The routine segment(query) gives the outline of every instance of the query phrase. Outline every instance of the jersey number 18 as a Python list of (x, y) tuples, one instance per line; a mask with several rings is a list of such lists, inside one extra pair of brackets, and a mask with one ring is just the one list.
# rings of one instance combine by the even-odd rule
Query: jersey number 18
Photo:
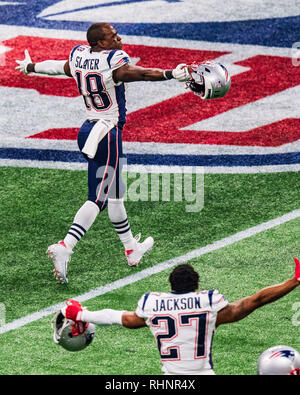
[(108, 109), (112, 104), (111, 98), (108, 93), (105, 89), (103, 82), (103, 78), (102, 74), (98, 73), (88, 73), (83, 76), (81, 71), (76, 71), (76, 75), (78, 88), (79, 92), (83, 97), (87, 108), (89, 110), (93, 109), (97, 111), (103, 111)]

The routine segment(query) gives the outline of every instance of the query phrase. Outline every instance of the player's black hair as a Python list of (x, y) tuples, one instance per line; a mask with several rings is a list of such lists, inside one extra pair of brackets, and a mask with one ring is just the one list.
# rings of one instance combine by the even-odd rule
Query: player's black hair
[(105, 34), (103, 30), (103, 28), (108, 26), (108, 24), (106, 23), (95, 23), (88, 28), (87, 33), (87, 40), (90, 46), (93, 47), (97, 46), (99, 40), (100, 41), (101, 41), (105, 39)]
[(181, 264), (174, 269), (170, 275), (169, 279), (171, 286), (172, 291), (180, 293), (197, 291), (195, 290), (198, 288), (199, 276), (192, 266), (188, 264)]

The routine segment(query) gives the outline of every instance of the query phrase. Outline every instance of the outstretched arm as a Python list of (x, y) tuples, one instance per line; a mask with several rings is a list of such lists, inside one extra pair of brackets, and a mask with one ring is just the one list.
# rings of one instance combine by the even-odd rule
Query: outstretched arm
[[(156, 68), (145, 68), (137, 66), (131, 66), (127, 64), (113, 71), (113, 77), (115, 82), (151, 81), (161, 81), (175, 78), (179, 81), (185, 81), (189, 79), (190, 75), (186, 64), (179, 64), (174, 70), (164, 70)], [(15, 68), (26, 75), (33, 72), (51, 75), (66, 75), (72, 78), (69, 61), (63, 60), (48, 60), (41, 62), (33, 63), (27, 49), (25, 51), (25, 60), (16, 60), (18, 66)]]
[(69, 61), (63, 60), (48, 60), (41, 62), (33, 63), (29, 54), (28, 50), (25, 50), (25, 60), (16, 60), (16, 62), (19, 65), (15, 68), (26, 75), (32, 72), (50, 75), (65, 75), (69, 77), (73, 77), (70, 70)]
[(147, 326), (146, 325), (145, 320), (137, 316), (136, 312), (123, 311), (119, 311), (110, 309), (98, 310), (100, 311), (91, 312), (87, 310), (83, 310), (82, 315), (79, 317), (81, 321), (86, 322), (90, 322), (94, 324), (101, 325), (105, 325), (118, 324), (130, 329), (135, 329)]
[(175, 69), (169, 70), (165, 70), (157, 68), (146, 68), (138, 66), (132, 66), (126, 63), (125, 65), (113, 71), (113, 77), (115, 82), (123, 82), (146, 81), (162, 81), (174, 78), (181, 82), (185, 81), (190, 78), (190, 75), (186, 64), (179, 64)]
[(244, 318), (258, 308), (275, 301), (281, 298), (296, 288), (300, 283), (300, 263), (298, 259), (294, 258), (295, 262), (295, 274), (293, 278), (289, 279), (282, 283), (265, 288), (250, 296), (248, 296), (242, 299), (229, 304), (223, 309), (218, 312), (216, 324), (217, 326), (222, 324), (234, 322), (238, 321)]
[(44, 74), (53, 75), (65, 75), (69, 77), (73, 77), (70, 70), (69, 61), (68, 61), (47, 60), (42, 62), (36, 63), (29, 63), (27, 67), (27, 71), (28, 73), (33, 72)]
[(66, 307), (61, 311), (66, 318), (75, 322), (89, 322), (98, 325), (107, 325), (118, 324), (130, 329), (135, 329), (147, 326), (146, 325), (145, 320), (141, 318), (134, 312), (113, 310), (114, 309), (105, 309), (91, 312), (84, 308), (82, 308), (81, 304), (75, 300), (70, 299), (66, 301)]

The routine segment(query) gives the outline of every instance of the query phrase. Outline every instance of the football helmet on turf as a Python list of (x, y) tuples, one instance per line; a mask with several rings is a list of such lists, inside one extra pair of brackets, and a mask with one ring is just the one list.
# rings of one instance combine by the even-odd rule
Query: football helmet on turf
[(79, 351), (87, 347), (93, 340), (95, 333), (95, 325), (90, 323), (85, 323), (81, 322), (75, 323), (65, 318), (61, 312), (57, 312), (52, 321), (52, 327), (54, 330), (53, 338), (54, 342), (69, 351)]
[(259, 358), (258, 363), (258, 375), (300, 375), (300, 354), (294, 349), (290, 347), (282, 345), (278, 345), (270, 348), (263, 352)]
[(209, 61), (205, 61), (198, 65), (194, 64), (189, 67), (191, 78), (187, 83), (188, 88), (190, 88), (195, 94), (200, 96), (204, 100), (219, 98), (224, 97), (228, 92), (231, 86), (231, 79), (229, 74), (226, 68), (222, 64), (215, 62)]

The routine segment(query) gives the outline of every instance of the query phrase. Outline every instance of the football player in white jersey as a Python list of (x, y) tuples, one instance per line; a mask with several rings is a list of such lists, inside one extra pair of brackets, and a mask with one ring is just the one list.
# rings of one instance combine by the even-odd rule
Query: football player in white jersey
[(295, 289), (300, 283), (300, 262), (295, 257), (295, 273), (293, 277), (279, 284), (267, 287), (250, 296), (245, 297), (237, 301), (230, 303), (216, 290), (209, 290), (197, 292), (199, 280), (198, 273), (188, 264), (179, 265), (171, 273), (169, 279), (172, 291), (167, 293), (155, 292), (146, 293), (140, 299), (136, 310), (131, 312), (108, 309), (91, 312), (83, 308), (80, 303), (74, 300), (68, 300), (66, 306), (62, 311), (64, 316), (79, 326), (82, 321), (100, 325), (119, 324), (131, 329), (148, 326), (156, 340), (162, 363), (162, 371), (167, 375), (214, 375), (212, 356), (212, 343), (215, 330), (219, 325), (239, 321), (247, 316), (256, 309), (267, 304), (275, 301)]
[(140, 235), (133, 237), (122, 198), (125, 192), (125, 188), (121, 179), (122, 161), (122, 130), (126, 121), (126, 107), (124, 82), (143, 81), (164, 81), (174, 78), (182, 82), (190, 78), (187, 64), (181, 64), (172, 70), (165, 70), (153, 68), (146, 68), (130, 65), (130, 58), (122, 49), (122, 41), (115, 28), (107, 23), (95, 23), (87, 30), (87, 40), (90, 45), (79, 45), (72, 49), (68, 60), (59, 61), (55, 60), (48, 60), (37, 63), (33, 63), (27, 50), (25, 52), (25, 59), (16, 61), (18, 64), (17, 68), (26, 75), (33, 72), (51, 75), (66, 75), (75, 79), (80, 93), (83, 97), (86, 110), (86, 120), (80, 129), (78, 135), (78, 143), (80, 150), (88, 162), (88, 199), (78, 211), (68, 232), (63, 240), (48, 247), (47, 252), (54, 264), (54, 275), (60, 283), (68, 283), (67, 266), (75, 246), (93, 224), (98, 214), (108, 206), (108, 215), (124, 247), (129, 266), (137, 266), (145, 253), (152, 248), (154, 241), (152, 237), (146, 238), (143, 242), (139, 242)]

